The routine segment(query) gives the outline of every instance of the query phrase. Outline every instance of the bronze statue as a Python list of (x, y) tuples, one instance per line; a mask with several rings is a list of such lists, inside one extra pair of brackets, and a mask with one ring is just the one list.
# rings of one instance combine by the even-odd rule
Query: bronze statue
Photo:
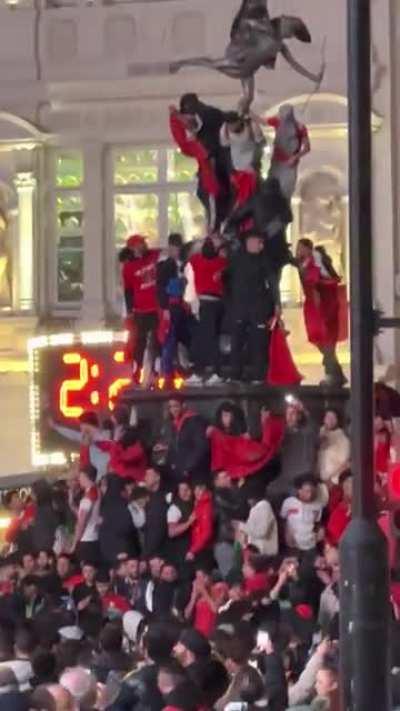
[(213, 69), (231, 78), (240, 79), (243, 87), (242, 111), (247, 112), (253, 100), (255, 88), (255, 75), (260, 68), (274, 69), (280, 53), (293, 69), (303, 76), (320, 85), (325, 71), (324, 62), (319, 73), (315, 74), (303, 67), (293, 56), (285, 41), (294, 38), (307, 43), (311, 43), (311, 36), (305, 24), (300, 18), (284, 15), (278, 18), (270, 19), (266, 0), (242, 0), (242, 5), (233, 22), (231, 30), (230, 42), (222, 58), (213, 59), (206, 57), (197, 57), (175, 62), (170, 65), (171, 73), (178, 72), (183, 66), (199, 66)]

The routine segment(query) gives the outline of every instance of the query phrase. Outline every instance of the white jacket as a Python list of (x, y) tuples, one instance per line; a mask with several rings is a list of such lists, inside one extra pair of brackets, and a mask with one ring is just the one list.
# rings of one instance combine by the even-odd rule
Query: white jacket
[(257, 547), (261, 554), (272, 556), (278, 554), (278, 529), (277, 522), (270, 503), (266, 500), (262, 500), (252, 507), (247, 521), (244, 525), (244, 530), (248, 538), (248, 543)]
[(350, 440), (342, 429), (339, 428), (331, 431), (321, 431), (321, 440), (318, 455), (318, 470), (321, 480), (328, 483), (337, 483), (338, 477), (350, 463)]

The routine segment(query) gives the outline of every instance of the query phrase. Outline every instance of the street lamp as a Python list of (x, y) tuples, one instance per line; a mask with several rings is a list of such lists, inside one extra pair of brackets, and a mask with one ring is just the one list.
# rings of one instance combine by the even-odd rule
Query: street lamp
[(348, 0), (348, 68), (349, 136), (351, 290), (351, 382), (352, 464), (354, 473), (353, 518), (341, 544), (340, 624), (342, 707), (343, 711), (390, 711), (389, 657), (389, 581), (387, 555), (387, 544), (377, 524), (375, 511), (373, 437), (373, 341), (376, 323), (373, 309), (371, 201), (372, 186), (371, 105), (371, 33), (370, 0)]

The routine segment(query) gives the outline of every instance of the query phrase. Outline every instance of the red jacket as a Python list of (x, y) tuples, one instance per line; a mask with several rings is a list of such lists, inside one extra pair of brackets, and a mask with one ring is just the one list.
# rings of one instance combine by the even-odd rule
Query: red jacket
[(175, 142), (183, 154), (196, 160), (198, 164), (200, 182), (203, 188), (206, 193), (215, 197), (219, 194), (220, 190), (217, 178), (210, 160), (207, 151), (201, 142), (190, 136), (178, 112), (173, 112), (170, 117), (170, 129)]
[(334, 510), (329, 517), (326, 529), (327, 537), (328, 541), (333, 545), (338, 546), (340, 540), (351, 520), (351, 514), (350, 505), (344, 499)]
[(200, 499), (195, 503), (194, 512), (196, 518), (191, 530), (191, 544), (189, 550), (189, 552), (195, 555), (206, 549), (213, 539), (213, 510), (212, 497), (210, 491), (205, 491)]
[(339, 300), (338, 296), (339, 280), (332, 278), (324, 278), (320, 268), (311, 257), (301, 272), (301, 278), (305, 299), (303, 308), (305, 325), (309, 342), (319, 347), (336, 346), (339, 339)]
[(156, 269), (160, 254), (160, 250), (148, 250), (144, 256), (124, 263), (122, 270), (122, 277), (124, 290), (128, 292), (132, 299), (133, 309), (139, 313), (153, 313), (158, 311), (158, 307), (156, 277)]
[(140, 442), (137, 442), (125, 448), (122, 446), (121, 442), (115, 441), (99, 441), (95, 444), (103, 451), (110, 452), (110, 459), (108, 467), (110, 473), (114, 473), (122, 478), (132, 479), (138, 482), (143, 482), (148, 463), (146, 454)]
[(196, 254), (191, 257), (189, 261), (193, 269), (195, 286), (197, 294), (200, 298), (205, 295), (210, 295), (221, 298), (223, 295), (223, 287), (222, 274), (227, 267), (228, 261), (225, 257), (218, 256), (211, 258), (207, 258), (200, 254)]
[(254, 474), (262, 469), (278, 452), (282, 442), (285, 426), (282, 418), (271, 416), (264, 421), (263, 428), (262, 441), (260, 442), (249, 438), (245, 435), (235, 436), (227, 434), (217, 428), (213, 428), (210, 438), (211, 446), (211, 469), (215, 472), (221, 470), (225, 470), (234, 481)]

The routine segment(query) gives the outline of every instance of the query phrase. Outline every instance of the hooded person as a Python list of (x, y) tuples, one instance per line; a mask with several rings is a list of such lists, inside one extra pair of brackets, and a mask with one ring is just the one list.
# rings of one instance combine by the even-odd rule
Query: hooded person
[(127, 246), (133, 253), (134, 259), (124, 262), (122, 268), (122, 280), (125, 298), (127, 314), (132, 320), (136, 330), (134, 354), (134, 371), (137, 382), (139, 382), (146, 348), (148, 344), (154, 361), (156, 346), (156, 334), (158, 323), (158, 307), (156, 274), (157, 266), (160, 256), (160, 250), (148, 248), (145, 238), (140, 235), (132, 235), (127, 241)]
[(166, 443), (158, 445), (167, 449), (167, 463), (169, 476), (173, 485), (186, 480), (190, 483), (195, 479), (201, 478), (205, 481), (209, 480), (210, 472), (210, 457), (208, 440), (206, 435), (207, 423), (202, 417), (188, 408), (182, 398), (177, 395), (170, 398), (168, 405), (169, 414), (162, 436)]
[(300, 239), (297, 244), (296, 255), (300, 276), (305, 298), (303, 308), (305, 325), (309, 342), (317, 347), (323, 357), (323, 361), (326, 377), (324, 384), (341, 387), (345, 384), (346, 380), (336, 354), (336, 348), (339, 341), (345, 339), (345, 334), (341, 333), (339, 292), (340, 278), (334, 270), (331, 260), (324, 250), (314, 248), (313, 242), (308, 239)]
[(286, 104), (281, 106), (277, 116), (259, 120), (262, 123), (275, 129), (275, 139), (274, 143), (269, 176), (278, 179), (283, 194), (289, 203), (295, 191), (297, 180), (298, 168), (301, 158), (310, 153), (311, 147), (308, 132), (306, 126), (299, 122), (296, 118), (293, 105)]
[(213, 168), (219, 188), (215, 208), (215, 221), (210, 226), (217, 229), (226, 218), (230, 204), (231, 197), (230, 178), (230, 166), (229, 153), (220, 143), (220, 132), (222, 125), (226, 119), (226, 113), (216, 107), (203, 103), (195, 93), (188, 93), (181, 96), (179, 109), (182, 115), (191, 117), (197, 122), (196, 138), (205, 150)]
[(100, 513), (101, 521), (99, 529), (99, 542), (101, 558), (107, 565), (113, 565), (119, 555), (123, 553), (128, 555), (128, 557), (138, 557), (140, 550), (138, 535), (133, 523), (132, 517), (128, 508), (128, 500), (122, 496), (124, 481), (119, 477), (111, 474), (107, 476), (107, 488), (101, 502)]

